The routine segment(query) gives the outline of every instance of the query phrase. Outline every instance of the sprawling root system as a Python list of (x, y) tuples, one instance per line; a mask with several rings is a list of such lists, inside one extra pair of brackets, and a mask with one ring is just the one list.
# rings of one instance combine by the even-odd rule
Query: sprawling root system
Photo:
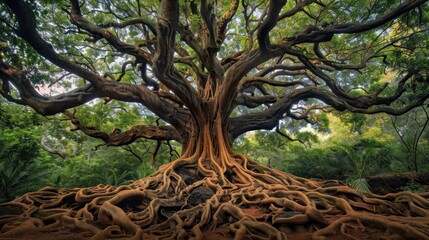
[(318, 182), (313, 180), (296, 177), (258, 164), (241, 155), (235, 154), (218, 164), (205, 158), (182, 158), (163, 166), (154, 174), (129, 185), (117, 187), (100, 185), (88, 188), (58, 189), (47, 187), (36, 192), (28, 193), (13, 201), (0, 205), (0, 238), (75, 239), (222, 239), (299, 239), (329, 239), (429, 239), (429, 193), (419, 195), (408, 192), (402, 192), (381, 196), (373, 194), (360, 194), (339, 182), (334, 181)]

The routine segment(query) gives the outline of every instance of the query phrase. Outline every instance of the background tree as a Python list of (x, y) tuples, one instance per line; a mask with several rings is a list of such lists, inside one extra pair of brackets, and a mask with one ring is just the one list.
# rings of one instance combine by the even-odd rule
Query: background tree
[[(421, 169), (422, 165), (427, 165), (429, 159), (428, 152), (424, 149), (427, 149), (428, 132), (427, 129), (429, 121), (429, 115), (427, 107), (423, 106), (422, 107), (414, 110), (400, 117), (391, 117), (391, 121), (392, 125), (396, 132), (401, 144), (401, 146), (398, 150), (400, 149), (406, 152), (408, 156), (399, 161), (404, 164), (408, 171), (414, 170), (412, 171), (419, 172)], [(402, 127), (399, 126), (398, 122), (402, 122)]]
[[(61, 234), (65, 231), (78, 231), (101, 238), (122, 236), (183, 238), (190, 234), (201, 240), (204, 231), (227, 226), (236, 239), (261, 237), (283, 239), (303, 224), (316, 238), (336, 233), (336, 229), (346, 236), (354, 235), (357, 223), (371, 229), (374, 225), (390, 232), (412, 238), (428, 238), (427, 230), (428, 220), (420, 220), (419, 224), (409, 225), (414, 216), (428, 216), (428, 198), (401, 192), (390, 196), (361, 195), (349, 188), (295, 177), (253, 162), (248, 157), (232, 152), (232, 143), (238, 136), (251, 130), (281, 128), (280, 120), (302, 120), (314, 124), (318, 113), (330, 109), (370, 114), (381, 113), (399, 115), (425, 103), (429, 96), (427, 64), (428, 6), (424, 0), (391, 1), (288, 1), (282, 0), (260, 1), (181, 1), (177, 0), (121, 2), (72, 0), (66, 3), (3, 0), (0, 10), (3, 36), (0, 61), (1, 95), (9, 101), (30, 106), (42, 115), (64, 114), (77, 128), (87, 135), (101, 140), (108, 146), (126, 145), (141, 137), (161, 141), (178, 140), (184, 149), (179, 159), (162, 167), (149, 177), (119, 188), (104, 186), (82, 189), (45, 189), (25, 195), (9, 205), (31, 212), (36, 208), (42, 221), (29, 218), (27, 213), (2, 220), (4, 237), (46, 231)], [(138, 104), (161, 119), (149, 125), (139, 123), (124, 129), (108, 129), (85, 122), (74, 108), (100, 101), (113, 105), (117, 101), (127, 102), (127, 108)], [(335, 221), (326, 216), (333, 214), (345, 215)], [(60, 93), (52, 94), (44, 90), (49, 86)]]

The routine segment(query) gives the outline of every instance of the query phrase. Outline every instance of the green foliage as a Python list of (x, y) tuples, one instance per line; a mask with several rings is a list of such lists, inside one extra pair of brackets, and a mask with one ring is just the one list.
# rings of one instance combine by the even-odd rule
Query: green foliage
[(352, 113), (347, 112), (339, 114), (338, 114), (342, 122), (350, 125), (350, 130), (351, 132), (355, 132), (359, 134), (362, 134), (363, 132), (363, 128), (365, 125), (366, 124), (367, 116), (362, 114)]
[(395, 139), (397, 148), (392, 150), (399, 154), (403, 152), (405, 156), (396, 159), (405, 167), (406, 170), (410, 171), (421, 172), (422, 169), (429, 169), (429, 113), (427, 107), (423, 106), (413, 110), (406, 114), (396, 117), (391, 117), (391, 126), (392, 130), (395, 134)]
[(349, 179), (346, 181), (348, 185), (356, 190), (361, 193), (366, 192), (371, 192), (371, 188), (368, 182), (365, 178), (359, 178), (357, 179)]
[(30, 181), (36, 179), (32, 177), (31, 172), (28, 172), (28, 168), (25, 164), (21, 162), (15, 161), (16, 160), (11, 158), (9, 159), (3, 159), (0, 163), (0, 180), (1, 178), (0, 187), (0, 202), (8, 201), (12, 200), (16, 197), (21, 193), (25, 192), (31, 188), (27, 185), (32, 182)]
[(308, 178), (327, 179), (344, 179), (347, 174), (348, 164), (341, 155), (336, 154), (331, 150), (322, 149), (318, 148), (313, 148), (315, 149), (311, 149), (298, 151), (295, 157), (288, 160), (289, 166), (287, 170), (293, 174), (304, 177)]
[[(160, 148), (155, 168), (150, 166), (150, 156), (149, 152), (154, 146), (152, 142), (146, 140), (131, 144), (129, 147), (133, 150), (135, 155), (131, 154), (128, 148), (127, 149), (116, 147), (103, 147), (96, 150), (90, 146), (86, 145), (79, 149), (70, 157), (57, 163), (58, 171), (50, 179), (50, 185), (58, 187), (84, 187), (102, 184), (112, 185), (116, 186), (126, 184), (147, 176), (153, 172), (169, 158), (166, 146)], [(146, 151), (139, 151), (138, 146), (146, 146)], [(140, 158), (135, 157), (137, 154)]]
[(29, 130), (23, 129), (18, 127), (11, 130), (7, 129), (1, 131), (0, 138), (0, 159), (13, 159), (16, 161), (23, 163), (31, 163), (38, 154), (39, 149), (38, 142), (34, 133)]
[(415, 193), (422, 193), (426, 192), (425, 189), (423, 189), (420, 185), (415, 182), (411, 182), (407, 183), (404, 187), (401, 187), (401, 191), (409, 191)]
[(285, 161), (288, 163), (282, 163), (283, 169), (296, 175), (308, 178), (314, 178), (327, 180), (334, 179), (338, 179), (343, 180), (351, 186), (361, 192), (371, 192), (366, 179), (367, 177), (379, 174), (388, 171), (392, 171), (389, 167), (389, 155), (387, 147), (383, 144), (374, 141), (360, 140), (359, 142), (352, 144), (337, 143), (329, 147), (319, 148), (304, 149), (304, 147), (295, 147), (294, 151), (294, 157)]
[[(311, 147), (296, 142), (292, 142), (274, 132), (266, 133), (257, 132), (242, 139), (238, 143), (236, 149), (250, 155), (256, 160), (282, 170), (302, 177), (328, 180), (333, 179), (339, 179), (361, 192), (367, 192), (371, 191), (367, 181), (367, 177), (391, 172), (407, 172), (407, 162), (410, 156), (397, 137), (391, 125), (389, 117), (380, 115), (374, 115), (362, 117), (356, 114), (344, 113), (327, 114), (332, 129), (329, 135), (316, 132), (321, 142), (313, 142)], [(424, 143), (429, 137), (427, 130), (422, 136), (420, 153), (428, 155)], [(412, 123), (409, 118), (403, 128), (408, 131)], [(424, 119), (424, 114), (421, 110), (417, 116)], [(422, 172), (427, 172), (428, 168), (422, 167)]]
[[(41, 125), (40, 118), (27, 109), (16, 105), (8, 104), (0, 101), (0, 112), (1, 110), (0, 120), (0, 202), (9, 201), (26, 192), (36, 190), (45, 184), (44, 179), (48, 173), (48, 169), (43, 166), (36, 160), (42, 156), (38, 139), (39, 136), (37, 128)], [(32, 125), (34, 129), (27, 128)]]
[[(157, 167), (170, 159), (170, 147), (164, 144), (160, 148), (157, 158), (157, 162), (155, 167), (150, 166), (150, 153), (156, 144), (148, 140), (139, 140), (125, 147), (101, 147), (96, 150), (94, 149), (100, 142), (86, 136), (80, 132), (70, 131), (70, 122), (62, 120), (61, 116), (53, 117), (46, 123), (45, 119), (28, 108), (0, 101), (0, 181), (0, 202), (8, 201), (28, 191), (33, 191), (48, 185), (54, 187), (81, 187), (102, 184), (117, 185), (126, 184), (146, 176), (154, 172)], [(119, 109), (115, 115), (101, 115), (92, 114), (89, 107), (81, 109), (84, 121), (92, 122), (102, 129), (111, 129), (115, 127), (112, 123), (115, 117), (123, 120), (120, 127), (135, 124), (142, 120), (137, 118), (139, 110), (122, 111), (119, 105), (115, 106), (100, 104), (95, 104), (96, 113), (101, 113), (107, 109)], [(43, 135), (48, 136), (46, 142), (50, 146), (66, 150), (67, 158), (62, 160), (58, 156), (49, 154), (41, 149), (40, 140)], [(149, 117), (145, 121), (156, 121)], [(105, 123), (100, 125), (101, 119)], [(178, 148), (174, 144), (172, 148)]]

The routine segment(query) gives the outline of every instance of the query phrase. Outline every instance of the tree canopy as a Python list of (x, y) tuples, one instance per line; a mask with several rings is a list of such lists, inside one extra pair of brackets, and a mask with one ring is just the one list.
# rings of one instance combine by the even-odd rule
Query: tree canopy
[[(1, 62), (2, 96), (11, 101), (31, 106), (44, 116), (64, 112), (75, 125), (88, 135), (102, 139), (108, 145), (120, 145), (129, 143), (140, 137), (156, 139), (174, 139), (186, 144), (192, 128), (209, 109), (218, 110), (231, 140), (248, 131), (260, 129), (274, 129), (282, 119), (315, 121), (314, 113), (329, 108), (369, 114), (380, 112), (399, 115), (421, 104), (428, 98), (427, 79), (427, 24), (428, 18), (426, 1), (369, 1), (365, 2), (347, 1), (269, 1), (253, 2), (243, 1), (201, 2), (191, 1), (131, 2), (118, 3), (92, 1), (44, 2), (5, 1), (2, 5), (2, 49)], [(95, 99), (101, 99), (106, 102), (117, 100), (142, 105), (165, 122), (162, 126), (131, 126), (119, 135), (84, 126), (70, 109), (87, 103)]]
[[(0, 219), (3, 237), (25, 236), (49, 232), (61, 237), (76, 231), (84, 236), (102, 239), (115, 237), (201, 239), (215, 229), (222, 232), (227, 228), (231, 238), (285, 239), (287, 235), (305, 229), (317, 240), (339, 233), (352, 239), (360, 230), (373, 233), (376, 239), (385, 233), (394, 238), (400, 237), (428, 239), (429, 196), (403, 192), (382, 196), (369, 193), (364, 195), (337, 181), (318, 181), (296, 177), (260, 164), (232, 150), (232, 142), (245, 132), (263, 129), (276, 131), (286, 137), (292, 139), (284, 127), (309, 123), (322, 132), (327, 129), (326, 112), (333, 110), (362, 114), (386, 113), (394, 116), (403, 114), (425, 104), (429, 96), (428, 46), (429, 6), (425, 0), (343, 0), (281, 0), (259, 1), (235, 0), (215, 1), (209, 0), (113, 1), (77, 0), (63, 1), (1, 0), (0, 11), (0, 64), (1, 96), (11, 102), (29, 106), (44, 116), (62, 113), (78, 130), (91, 137), (101, 139), (107, 146), (122, 146), (143, 138), (159, 141), (175, 140), (181, 143), (183, 151), (178, 159), (162, 166), (150, 176), (117, 188), (103, 185), (87, 188), (44, 188), (2, 205), (7, 217)], [(155, 119), (147, 121), (124, 117), (130, 111)], [(361, 161), (349, 161), (355, 165), (366, 163), (367, 155), (362, 155)], [(98, 111), (101, 102), (110, 107), (108, 111)], [(344, 152), (351, 160), (355, 153), (345, 148)], [(95, 110), (88, 116), (82, 116), (83, 109)], [(113, 124), (112, 118), (126, 123)], [(311, 139), (310, 135), (301, 134), (304, 138)]]

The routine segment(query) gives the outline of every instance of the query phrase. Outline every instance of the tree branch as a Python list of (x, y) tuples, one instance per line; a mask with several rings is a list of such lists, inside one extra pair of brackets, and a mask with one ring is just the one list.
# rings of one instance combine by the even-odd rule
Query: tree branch
[(265, 19), (262, 23), (258, 31), (257, 35), (259, 46), (262, 52), (268, 51), (271, 49), (271, 45), (269, 36), (269, 32), (274, 28), (278, 20), (279, 16), (279, 14), (286, 3), (286, 0), (270, 0), (268, 7), (268, 13)]
[[(307, 86), (296, 90), (275, 102), (267, 110), (260, 112), (255, 112), (232, 118), (230, 118), (228, 127), (230, 134), (230, 138), (234, 139), (243, 133), (254, 130), (264, 129), (269, 130), (273, 129), (279, 120), (289, 115), (295, 117), (290, 115), (290, 112), (294, 104), (302, 100), (306, 100), (311, 98), (319, 100), (337, 110), (342, 111), (347, 110), (351, 112), (368, 114), (385, 113), (397, 116), (405, 113), (419, 106), (423, 105), (426, 100), (429, 99), (429, 92), (413, 100), (404, 106), (396, 107), (389, 105), (399, 98), (397, 93), (390, 97), (384, 98), (381, 100), (378, 98), (373, 98), (377, 100), (366, 99), (362, 99), (356, 103), (344, 99), (329, 91), (322, 88), (311, 86)], [(306, 119), (305, 114), (297, 119)]]
[(233, 0), (228, 11), (224, 13), (219, 22), (217, 26), (218, 31), (217, 29), (218, 34), (217, 39), (221, 44), (224, 40), (226, 35), (227, 25), (229, 24), (236, 13), (239, 5), (240, 0)]
[(156, 144), (155, 148), (151, 154), (151, 163), (152, 167), (155, 167), (156, 161), (156, 156), (158, 152), (162, 142), (159, 139)]
[(100, 24), (100, 27), (105, 28), (113, 27), (116, 28), (124, 28), (128, 26), (138, 24), (142, 24), (148, 27), (155, 36), (156, 36), (156, 28), (152, 25), (154, 24), (149, 22), (143, 18), (139, 17), (141, 18), (135, 18), (129, 19), (120, 23), (111, 22), (103, 24)]
[(235, 104), (245, 106), (249, 108), (255, 108), (262, 105), (267, 105), (271, 103), (275, 103), (277, 101), (277, 97), (275, 96), (270, 95), (262, 96), (249, 96), (246, 94), (239, 94), (236, 98), (235, 100)]
[(54, 149), (50, 147), (46, 144), (46, 137), (44, 136), (42, 136), (40, 142), (41, 145), (43, 149), (49, 153), (60, 156), (62, 159), (66, 159), (67, 156), (65, 151), (63, 150)]
[(72, 12), (71, 10), (70, 18), (71, 22), (78, 27), (83, 29), (96, 36), (104, 38), (107, 42), (117, 50), (124, 53), (129, 54), (135, 57), (141, 61), (151, 61), (151, 58), (150, 54), (144, 51), (135, 45), (130, 45), (123, 42), (111, 32), (108, 29), (92, 24), (85, 20), (81, 13), (81, 12), (78, 0), (71, 0)]
[(287, 134), (281, 131), (279, 127), (279, 124), (277, 124), (275, 131), (280, 135), (284, 137), (290, 141), (297, 141), (302, 144), (306, 144), (303, 141), (299, 139), (293, 138)]
[[(22, 71), (3, 62), (0, 55), (0, 78), (4, 81), (11, 82), (16, 87), (20, 94), (21, 99), (16, 99), (13, 101), (30, 106), (42, 115), (52, 115), (65, 110), (66, 109), (78, 106), (97, 98), (99, 95), (90, 84), (77, 88), (67, 93), (49, 97), (43, 96), (36, 91), (31, 83)], [(14, 97), (3, 91), (2, 90), (2, 95), (9, 99)]]
[(37, 31), (36, 28), (37, 25), (36, 20), (34, 13), (28, 5), (24, 1), (20, 0), (5, 0), (5, 2), (15, 15), (18, 21), (19, 28), (17, 34), (30, 44), (39, 54), (47, 59), (59, 67), (65, 70), (73, 73), (87, 80), (97, 88), (103, 83), (104, 79), (100, 76), (82, 67), (77, 64), (72, 62), (56, 53), (50, 44), (43, 40)]
[(116, 129), (110, 133), (108, 133), (91, 128), (84, 125), (80, 120), (75, 117), (75, 113), (68, 111), (64, 111), (63, 114), (67, 116), (76, 128), (83, 132), (85, 134), (92, 137), (100, 139), (104, 141), (103, 145), (110, 146), (120, 146), (132, 143), (139, 138), (144, 138), (154, 140), (175, 140), (180, 142), (181, 138), (180, 134), (171, 126), (149, 126), (139, 125), (133, 126), (129, 129), (122, 133), (119, 129)]
[(397, 7), (393, 9), (379, 18), (374, 20), (361, 23), (346, 23), (328, 26), (320, 30), (316, 28), (310, 29), (305, 29), (300, 33), (295, 36), (286, 38), (286, 40), (291, 41), (295, 44), (304, 43), (308, 43), (325, 42), (331, 40), (334, 34), (354, 33), (358, 33), (370, 30), (381, 26), (386, 23), (411, 10), (427, 2), (427, 0), (406, 0), (401, 4)]
[(190, 83), (180, 77), (173, 67), (173, 61), (175, 42), (175, 32), (177, 31), (179, 19), (179, 5), (177, 0), (166, 0), (161, 2), (159, 13), (159, 20), (157, 24), (157, 35), (162, 37), (158, 37), (156, 43), (156, 51), (153, 60), (153, 71), (159, 80), (180, 98), (187, 107), (194, 113), (199, 112), (199, 104), (201, 101), (198, 94)]

